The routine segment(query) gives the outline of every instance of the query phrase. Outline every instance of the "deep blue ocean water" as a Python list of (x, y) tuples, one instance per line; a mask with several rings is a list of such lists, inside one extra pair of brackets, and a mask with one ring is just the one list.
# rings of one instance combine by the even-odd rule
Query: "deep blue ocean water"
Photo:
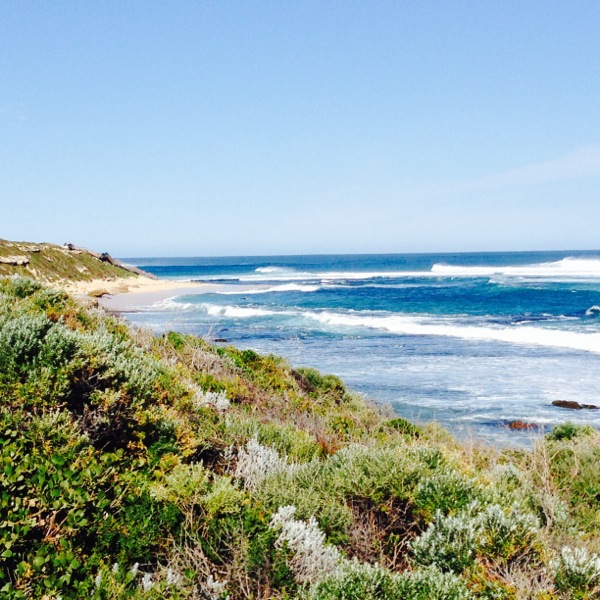
[(215, 338), (222, 338), (239, 347), (286, 356), (294, 366), (310, 366), (341, 376), (348, 386), (377, 402), (390, 404), (398, 415), (417, 420), (437, 420), (459, 436), (474, 436), (496, 443), (527, 443), (532, 434), (509, 431), (506, 426), (509, 421), (520, 420), (548, 427), (568, 420), (600, 427), (600, 411), (571, 411), (551, 406), (552, 401), (562, 399), (600, 406), (600, 252), (536, 252), (514, 253), (372, 255), (124, 259), (160, 277), (222, 284), (221, 291), (175, 297), (127, 314), (131, 321), (162, 331), (169, 329)]

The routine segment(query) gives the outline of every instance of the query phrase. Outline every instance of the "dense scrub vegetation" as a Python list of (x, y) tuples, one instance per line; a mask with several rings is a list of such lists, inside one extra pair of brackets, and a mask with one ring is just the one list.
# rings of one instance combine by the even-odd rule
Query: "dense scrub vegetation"
[(158, 338), (28, 279), (0, 279), (0, 598), (265, 598), (430, 600), (600, 598), (600, 433), (564, 424), (528, 451), (494, 449), (460, 444), (434, 425), (417, 426), (399, 418), (391, 419), (346, 390), (338, 378), (307, 369), (294, 370), (280, 358), (212, 345), (198, 338), (173, 333)]

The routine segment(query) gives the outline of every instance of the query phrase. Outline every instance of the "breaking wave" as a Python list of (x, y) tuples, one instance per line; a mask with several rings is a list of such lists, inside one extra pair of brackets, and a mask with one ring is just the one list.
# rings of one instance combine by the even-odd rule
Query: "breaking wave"
[(450, 322), (440, 322), (440, 320), (428, 317), (384, 316), (345, 314), (324, 311), (319, 313), (305, 311), (304, 316), (330, 326), (363, 327), (403, 335), (441, 336), (480, 341), (497, 341), (523, 345), (531, 345), (549, 347), (558, 347), (600, 353), (600, 333), (585, 333), (522, 325), (493, 328), (488, 326), (462, 325)]
[(578, 281), (585, 280), (595, 281), (600, 280), (600, 259), (589, 259), (568, 257), (558, 261), (518, 266), (462, 266), (439, 263), (432, 265), (431, 274), (447, 277), (488, 277), (499, 276), (538, 279), (556, 281)]
[(289, 283), (269, 287), (249, 289), (242, 289), (233, 291), (229, 290), (220, 291), (214, 292), (223, 295), (251, 295), (271, 293), (290, 292), (295, 292), (310, 293), (322, 289), (322, 285), (306, 285), (295, 283)]
[[(502, 326), (478, 325), (465, 325), (451, 318), (424, 316), (410, 316), (394, 314), (376, 314), (357, 311), (345, 313), (331, 311), (281, 310), (243, 306), (226, 306), (204, 303), (199, 304), (179, 303), (170, 299), (160, 303), (154, 307), (169, 310), (189, 310), (193, 308), (213, 317), (237, 319), (257, 319), (269, 317), (299, 318), (317, 324), (321, 327), (339, 329), (366, 329), (382, 331), (398, 335), (449, 337), (477, 341), (492, 341), (531, 346), (554, 347), (600, 353), (600, 332), (581, 332), (531, 325), (529, 320), (518, 324)], [(591, 309), (600, 309), (595, 306)]]

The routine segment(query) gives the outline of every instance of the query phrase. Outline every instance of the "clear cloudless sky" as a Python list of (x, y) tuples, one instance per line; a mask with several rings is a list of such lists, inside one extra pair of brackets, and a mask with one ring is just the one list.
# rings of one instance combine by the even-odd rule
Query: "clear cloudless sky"
[(599, 0), (311, 1), (115, 1), (5, 0), (0, 3), (0, 238), (32, 241), (71, 242), (121, 256), (153, 256), (571, 249), (600, 248), (600, 4)]

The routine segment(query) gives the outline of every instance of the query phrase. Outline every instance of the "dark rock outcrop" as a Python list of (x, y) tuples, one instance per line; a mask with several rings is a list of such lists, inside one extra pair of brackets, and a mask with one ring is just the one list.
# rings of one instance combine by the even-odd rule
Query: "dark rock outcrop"
[(520, 420), (516, 420), (514, 421), (510, 421), (507, 425), (509, 429), (514, 430), (537, 430), (543, 428), (537, 424), (525, 422)]
[(103, 262), (105, 262), (114, 266), (119, 266), (110, 255), (109, 253), (105, 252), (104, 252), (100, 254), (99, 259)]
[(575, 401), (561, 400), (552, 401), (552, 405), (557, 407), (569, 409), (574, 410), (580, 410), (584, 409), (589, 410), (596, 410), (600, 408), (599, 406), (588, 404), (581, 404)]

